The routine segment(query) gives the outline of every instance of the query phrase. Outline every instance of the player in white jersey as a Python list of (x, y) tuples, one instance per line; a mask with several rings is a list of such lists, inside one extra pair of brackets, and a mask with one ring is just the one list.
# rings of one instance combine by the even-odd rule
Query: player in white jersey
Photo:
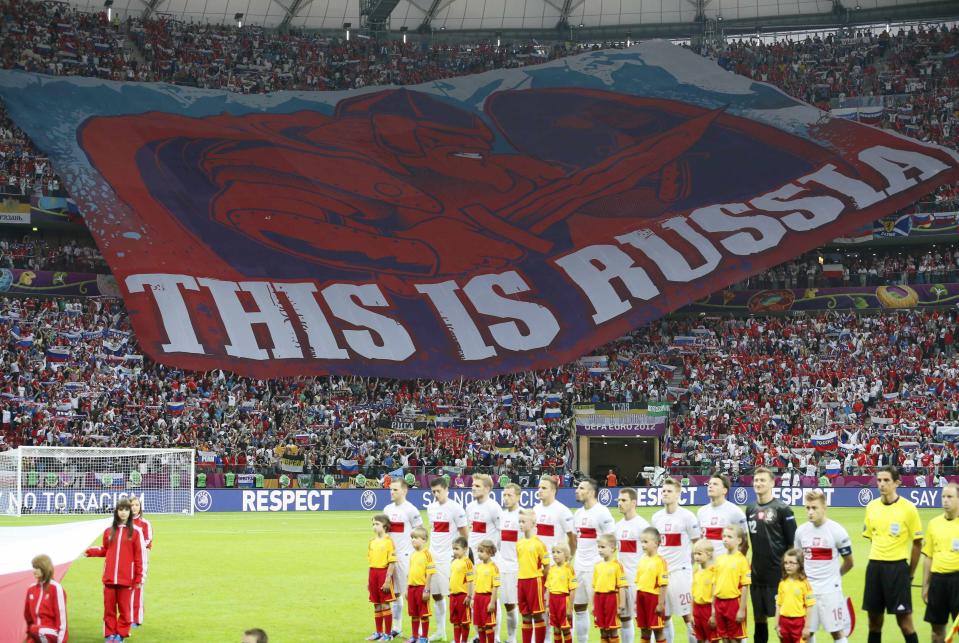
[(577, 547), (574, 565), (578, 586), (575, 591), (574, 602), (574, 631), (578, 643), (587, 643), (589, 634), (590, 620), (587, 610), (593, 598), (592, 584), (594, 567), (601, 559), (598, 549), (598, 537), (605, 534), (613, 534), (615, 530), (615, 522), (609, 510), (597, 501), (598, 485), (594, 479), (581, 480), (576, 489), (576, 500), (584, 505), (574, 513), (574, 524), (577, 534)]
[(519, 569), (516, 546), (521, 529), (519, 524), (520, 510), (519, 502), (522, 489), (518, 484), (510, 483), (504, 487), (502, 492), (501, 543), (495, 559), (500, 571), (501, 584), (499, 594), (506, 615), (507, 635), (507, 643), (516, 643), (516, 630), (519, 622), (517, 609), (518, 597), (518, 575)]
[(573, 515), (569, 508), (555, 499), (558, 489), (557, 480), (550, 476), (545, 476), (539, 481), (538, 492), (539, 501), (534, 505), (533, 509), (536, 515), (536, 534), (545, 545), (552, 562), (552, 548), (555, 543), (563, 542), (563, 534), (573, 556), (576, 551), (576, 536), (573, 521)]
[(636, 611), (635, 603), (636, 597), (635, 577), (639, 560), (643, 555), (640, 539), (643, 530), (649, 527), (649, 523), (636, 513), (637, 497), (636, 489), (628, 488), (622, 488), (619, 493), (617, 504), (623, 519), (615, 524), (615, 533), (619, 552), (618, 559), (624, 568), (628, 585), (627, 589), (626, 616), (622, 616), (621, 639), (622, 643), (633, 643), (635, 637), (634, 624), (632, 617)]
[(795, 546), (803, 550), (805, 572), (816, 599), (807, 629), (814, 634), (821, 627), (831, 634), (833, 640), (839, 643), (847, 643), (848, 630), (851, 624), (843, 591), (841, 577), (854, 567), (851, 540), (846, 530), (836, 522), (826, 518), (826, 497), (820, 489), (806, 491), (804, 499), (809, 521), (797, 528), (795, 535)]
[(413, 504), (406, 500), (409, 486), (404, 479), (391, 481), (390, 492), (392, 502), (385, 507), (384, 512), (390, 520), (390, 535), (394, 543), (397, 560), (394, 573), (394, 589), (397, 598), (392, 603), (391, 607), (395, 629), (393, 636), (400, 637), (400, 628), (402, 621), (403, 599), (407, 590), (407, 581), (410, 560), (413, 550), (411, 539), (411, 531), (423, 524), (420, 513)]
[(446, 618), (446, 598), (449, 594), (449, 587), (452, 556), (452, 541), (458, 535), (464, 537), (468, 536), (466, 512), (459, 504), (449, 500), (448, 483), (445, 477), (439, 477), (432, 480), (431, 485), (433, 500), (426, 508), (431, 530), (430, 549), (437, 571), (432, 575), (431, 588), (432, 597), (435, 603), (437, 631), (429, 640), (433, 641), (445, 640)]
[[(666, 598), (666, 617), (677, 615), (682, 617), (686, 624), (688, 640), (695, 643), (696, 639), (694, 631), (692, 611), (692, 546), (701, 536), (699, 522), (692, 512), (679, 506), (682, 486), (675, 478), (667, 478), (663, 483), (661, 494), (663, 508), (655, 513), (651, 518), (652, 525), (660, 532), (661, 538), (659, 553), (667, 563), (669, 575)], [(667, 618), (664, 632), (669, 643), (674, 640), (674, 632), (671, 618)]]
[(468, 541), (470, 549), (475, 557), (477, 556), (476, 547), (484, 540), (490, 540), (499, 549), (501, 539), (500, 535), (502, 511), (501, 507), (491, 496), (493, 482), (488, 474), (473, 474), (472, 479), (472, 486), (473, 500), (466, 506), (467, 526), (469, 530)]
[[(748, 527), (745, 513), (738, 507), (725, 499), (731, 484), (725, 475), (716, 472), (710, 477), (707, 487), (707, 493), (710, 503), (700, 508), (697, 515), (701, 530), (702, 537), (710, 541), (714, 548), (714, 559), (726, 553), (722, 538), (723, 528), (732, 525), (739, 526), (748, 534)], [(743, 554), (748, 550), (748, 542), (743, 538)]]

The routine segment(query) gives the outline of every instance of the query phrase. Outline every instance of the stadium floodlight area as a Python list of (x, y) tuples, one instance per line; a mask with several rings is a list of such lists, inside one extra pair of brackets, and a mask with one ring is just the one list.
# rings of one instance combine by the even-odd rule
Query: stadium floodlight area
[(141, 499), (146, 514), (193, 514), (195, 469), (193, 449), (103, 448), (68, 447), (22, 447), (0, 454), (0, 515), (44, 514), (111, 514), (116, 503), (122, 498), (135, 496)]

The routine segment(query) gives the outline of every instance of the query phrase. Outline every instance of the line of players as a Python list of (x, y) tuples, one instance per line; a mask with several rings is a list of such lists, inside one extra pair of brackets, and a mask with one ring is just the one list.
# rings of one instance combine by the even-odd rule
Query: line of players
[[(744, 511), (726, 499), (731, 482), (719, 473), (710, 478), (706, 489), (710, 502), (694, 513), (679, 506), (682, 485), (674, 479), (666, 479), (661, 490), (663, 508), (653, 515), (651, 524), (637, 514), (637, 494), (630, 488), (620, 489), (617, 504), (622, 519), (617, 523), (608, 509), (597, 501), (598, 485), (593, 479), (581, 480), (574, 493), (581, 506), (575, 513), (556, 499), (557, 482), (548, 476), (540, 480), (535, 515), (535, 533), (551, 558), (556, 543), (566, 544), (572, 557), (576, 588), (570, 592), (573, 606), (572, 628), (579, 643), (588, 641), (591, 620), (588, 611), (593, 604), (594, 570), (601, 561), (601, 537), (612, 533), (628, 585), (625, 594), (627, 604), (619, 609), (621, 643), (633, 643), (636, 588), (633, 583), (642, 557), (642, 532), (651, 526), (659, 533), (659, 554), (666, 564), (669, 578), (665, 590), (665, 626), (655, 639), (674, 643), (673, 615), (685, 620), (687, 641), (698, 641), (693, 621), (694, 603), (693, 585), (694, 544), (701, 539), (712, 545), (714, 559), (727, 552), (723, 539), (727, 526), (749, 534), (753, 547), (751, 588), (742, 588), (752, 599), (756, 643), (768, 641), (768, 619), (776, 616), (776, 595), (781, 576), (783, 554), (794, 545), (805, 552), (805, 571), (816, 598), (808, 630), (826, 629), (837, 643), (845, 643), (850, 621), (840, 579), (853, 565), (850, 539), (844, 527), (825, 518), (825, 497), (820, 493), (805, 498), (809, 521), (798, 529), (791, 508), (773, 495), (773, 473), (759, 468), (753, 476), (757, 501)], [(434, 602), (437, 630), (429, 641), (444, 641), (455, 540), (464, 537), (472, 554), (479, 557), (481, 542), (490, 541), (496, 553), (494, 560), (500, 575), (496, 624), (501, 624), (500, 613), (504, 611), (508, 643), (516, 643), (520, 581), (517, 542), (521, 540), (520, 489), (515, 483), (502, 489), (502, 507), (492, 496), (492, 478), (481, 474), (473, 476), (473, 499), (465, 509), (448, 498), (448, 482), (440, 477), (430, 483), (434, 501), (426, 508), (431, 532), (428, 557), (435, 569), (427, 589)], [(378, 615), (389, 608), (392, 622), (400, 626), (413, 552), (412, 532), (423, 526), (420, 513), (406, 498), (409, 487), (402, 479), (391, 484), (391, 502), (384, 510), (397, 555), (392, 590), (397, 598), (379, 606)], [(718, 633), (728, 640), (745, 640), (745, 608), (738, 617), (733, 607), (730, 630)], [(523, 640), (545, 640), (546, 632), (532, 631), (524, 617)], [(401, 636), (399, 629), (390, 629), (367, 640), (387, 640)], [(715, 640), (719, 636), (713, 631), (703, 638)], [(746, 539), (742, 537), (742, 554), (748, 551)], [(709, 609), (710, 600), (696, 609)], [(414, 630), (412, 641), (422, 640)]]

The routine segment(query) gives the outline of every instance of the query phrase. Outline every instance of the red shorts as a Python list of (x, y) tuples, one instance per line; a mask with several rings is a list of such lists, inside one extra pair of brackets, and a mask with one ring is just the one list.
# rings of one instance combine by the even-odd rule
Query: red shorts
[(700, 641), (714, 641), (720, 638), (714, 627), (710, 626), (709, 621), (712, 614), (712, 603), (707, 603), (703, 604), (695, 603), (693, 607), (694, 631), (696, 639)]
[[(394, 592), (392, 579), (387, 579), (387, 568), (369, 568), (368, 585), (369, 599), (371, 603), (378, 604), (386, 603), (394, 601), (396, 597)], [(383, 583), (389, 580), (389, 589), (385, 592), (381, 590)]]
[(663, 615), (657, 614), (657, 608), (659, 600), (659, 595), (641, 591), (637, 591), (636, 596), (636, 619), (635, 624), (636, 628), (647, 629), (662, 629), (664, 625)]
[(492, 626), (496, 625), (496, 618), (495, 605), (492, 614), (488, 611), (491, 601), (492, 594), (482, 593), (474, 593), (473, 610), (473, 624), (478, 627), (487, 626)]
[(544, 590), (542, 577), (538, 577), (527, 579), (519, 579), (517, 588), (518, 592), (518, 604), (520, 615), (540, 614), (545, 612), (544, 599)]
[(805, 617), (792, 617), (780, 616), (779, 621), (779, 626), (781, 634), (781, 643), (802, 643), (805, 626)]
[(594, 595), (593, 611), (594, 623), (599, 629), (618, 629), (622, 626), (618, 615), (619, 601), (619, 591), (615, 592), (596, 592)]
[(429, 596), (425, 599), (423, 597), (424, 586), (409, 586), (407, 590), (407, 598), (408, 614), (412, 617), (422, 618), (432, 616)]
[(716, 631), (719, 637), (733, 639), (741, 639), (746, 638), (746, 619), (741, 623), (737, 622), (736, 618), (740, 605), (741, 597), (726, 599), (716, 598), (714, 602), (715, 606)]
[(558, 628), (561, 630), (568, 629), (572, 627), (570, 620), (568, 618), (569, 594), (553, 594), (551, 593), (549, 597), (549, 625), (554, 628)]
[(472, 620), (472, 614), (471, 609), (466, 603), (467, 594), (463, 593), (450, 594), (450, 623), (454, 625), (469, 625)]

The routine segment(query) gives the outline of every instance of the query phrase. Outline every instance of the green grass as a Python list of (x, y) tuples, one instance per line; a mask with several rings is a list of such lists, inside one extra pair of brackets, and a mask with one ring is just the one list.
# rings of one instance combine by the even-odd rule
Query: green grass
[[(137, 643), (163, 643), (197, 641), (239, 642), (244, 628), (264, 627), (273, 642), (304, 642), (333, 643), (361, 641), (373, 630), (371, 609), (366, 596), (366, 544), (370, 534), (370, 512), (339, 512), (335, 513), (199, 514), (193, 517), (151, 515), (156, 537), (146, 589), (146, 623), (131, 639)], [(68, 594), (71, 643), (102, 642), (102, 559), (78, 559), (63, 580)], [(857, 626), (851, 642), (866, 642), (866, 615), (859, 612), (869, 543), (860, 537), (863, 508), (832, 508), (828, 516), (844, 525), (853, 539), (856, 566), (845, 578), (845, 590), (857, 607)], [(63, 517), (0, 518), (1, 526), (62, 523)], [(921, 640), (930, 640), (928, 625), (921, 621), (924, 611), (918, 588), (913, 589), (915, 620)], [(887, 617), (884, 632), (886, 640), (902, 640), (893, 617)], [(924, 524), (939, 510), (919, 510)], [(642, 515), (649, 518), (656, 508), (641, 508)], [(799, 523), (805, 522), (804, 510), (797, 513)], [(405, 616), (404, 633), (409, 634), (409, 620)], [(684, 634), (682, 623), (677, 619), (677, 631)], [(821, 633), (817, 639), (824, 642), (828, 635)]]

